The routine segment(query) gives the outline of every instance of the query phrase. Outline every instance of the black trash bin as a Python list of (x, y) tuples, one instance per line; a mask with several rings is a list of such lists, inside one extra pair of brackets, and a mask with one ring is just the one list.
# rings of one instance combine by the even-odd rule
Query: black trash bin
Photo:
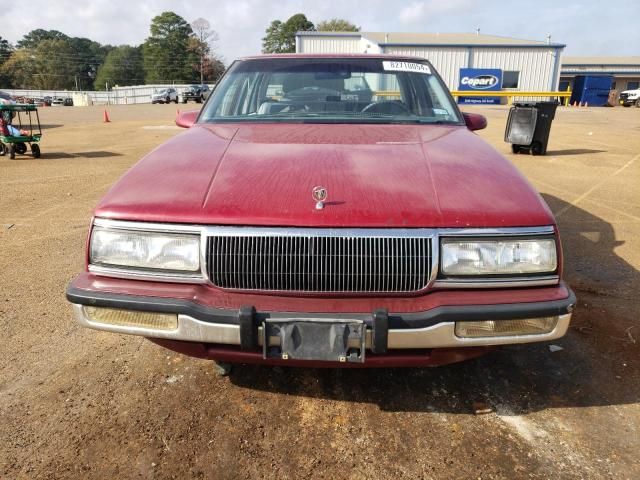
[(546, 154), (551, 125), (554, 118), (557, 106), (557, 102), (551, 101), (546, 102), (526, 103), (514, 103), (510, 110), (505, 132), (505, 142), (512, 144), (512, 153), (530, 152), (534, 155), (542, 155)]

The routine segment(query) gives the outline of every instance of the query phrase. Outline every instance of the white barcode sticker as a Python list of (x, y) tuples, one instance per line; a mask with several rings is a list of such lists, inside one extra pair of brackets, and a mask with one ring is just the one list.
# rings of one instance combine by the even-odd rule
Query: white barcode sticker
[(386, 71), (395, 71), (412, 72), (426, 74), (430, 74), (432, 73), (430, 69), (427, 65), (419, 63), (408, 62), (402, 61), (383, 61), (383, 69)]

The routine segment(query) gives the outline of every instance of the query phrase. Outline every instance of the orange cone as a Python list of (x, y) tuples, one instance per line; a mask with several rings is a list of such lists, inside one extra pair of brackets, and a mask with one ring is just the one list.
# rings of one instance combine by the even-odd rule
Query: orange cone
[(104, 123), (109, 123), (110, 121), (110, 119), (108, 113), (106, 109), (104, 109), (103, 122)]

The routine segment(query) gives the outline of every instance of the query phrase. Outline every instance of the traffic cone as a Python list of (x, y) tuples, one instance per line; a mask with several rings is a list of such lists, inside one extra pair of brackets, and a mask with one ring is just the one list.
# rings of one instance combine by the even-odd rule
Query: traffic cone
[(109, 123), (110, 121), (110, 119), (108, 113), (106, 109), (104, 109), (103, 119), (103, 123)]

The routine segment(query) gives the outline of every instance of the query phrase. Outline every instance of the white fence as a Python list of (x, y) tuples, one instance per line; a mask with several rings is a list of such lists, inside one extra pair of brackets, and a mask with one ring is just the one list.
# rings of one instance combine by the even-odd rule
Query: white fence
[[(172, 87), (175, 88), (180, 96), (188, 88), (190, 84), (167, 85), (156, 84), (158, 85), (145, 85), (121, 87), (115, 87), (110, 91), (83, 91), (49, 90), (2, 89), (6, 92), (15, 97), (40, 98), (47, 96), (54, 98), (73, 98), (75, 106), (94, 105), (108, 105), (116, 104), (120, 105), (131, 104), (142, 104), (151, 102), (151, 94), (164, 88)], [(210, 88), (214, 87), (210, 84)]]

